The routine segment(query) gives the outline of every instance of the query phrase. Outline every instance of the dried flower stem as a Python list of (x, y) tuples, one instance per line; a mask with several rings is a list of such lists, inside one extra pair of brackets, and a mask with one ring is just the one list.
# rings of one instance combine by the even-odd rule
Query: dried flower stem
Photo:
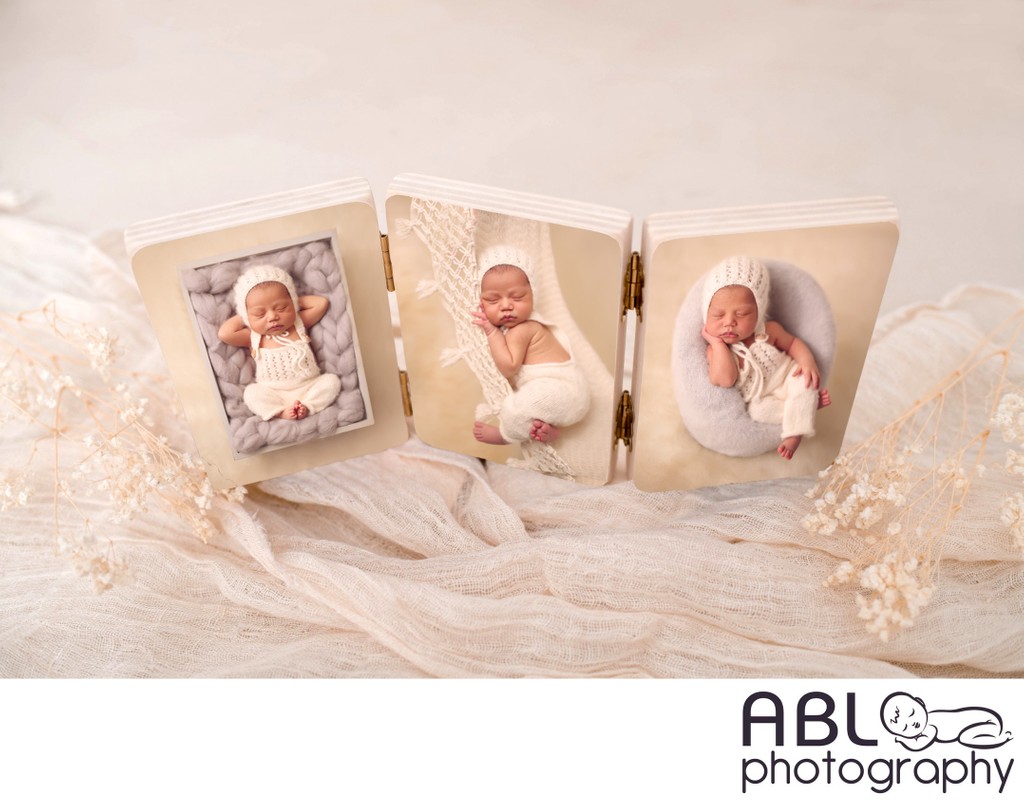
[[(156, 433), (147, 412), (148, 397), (134, 395), (127, 384), (144, 391), (146, 384), (166, 384), (166, 378), (147, 372), (121, 370), (116, 366), (117, 340), (109, 331), (61, 317), (52, 302), (39, 309), (15, 316), (0, 316), (0, 332), (8, 352), (0, 367), (0, 404), (0, 422), (9, 418), (11, 410), (26, 424), (43, 430), (20, 469), (3, 472), (2, 510), (28, 504), (30, 471), (39, 454), (38, 444), (48, 438), (52, 441), (53, 532), (58, 552), (69, 557), (80, 573), (90, 576), (100, 591), (127, 575), (127, 566), (115, 556), (113, 539), (96, 537), (98, 526), (80, 502), (94, 497), (97, 491), (106, 493), (114, 507), (108, 520), (117, 524), (149, 511), (149, 503), (186, 521), (204, 542), (216, 531), (210, 516), (215, 496), (208, 478), (188, 453), (173, 448), (166, 437)], [(62, 521), (61, 510), (65, 505), (82, 520), (79, 526), (69, 531)], [(220, 493), (226, 499), (241, 500), (244, 488)], [(158, 397), (174, 397), (164, 389)]]
[[(909, 627), (932, 596), (938, 579), (941, 539), (964, 506), (973, 481), (985, 470), (983, 462), (993, 422), (1005, 393), (1013, 349), (1024, 330), (1024, 311), (1019, 311), (1002, 322), (977, 345), (963, 363), (902, 414), (861, 443), (843, 452), (829, 468), (819, 474), (819, 483), (806, 495), (815, 500), (815, 512), (804, 518), (804, 527), (823, 536), (844, 532), (862, 539), (863, 547), (853, 559), (841, 564), (825, 582), (826, 586), (857, 581), (869, 594), (857, 594), (858, 616), (867, 621), (867, 629), (886, 641), (897, 627)], [(984, 426), (974, 431), (967, 385), (994, 363), (998, 363), (995, 379), (991, 381)], [(1008, 499), (1003, 520), (1020, 530), (1019, 544), (1024, 551), (1024, 494), (1018, 512)], [(946, 434), (950, 417), (960, 415), (952, 434)], [(1024, 403), (1022, 399), (1020, 439), (1024, 445)], [(944, 434), (951, 435), (954, 446), (943, 448)], [(997, 339), (1006, 341), (1004, 346), (996, 346)]]

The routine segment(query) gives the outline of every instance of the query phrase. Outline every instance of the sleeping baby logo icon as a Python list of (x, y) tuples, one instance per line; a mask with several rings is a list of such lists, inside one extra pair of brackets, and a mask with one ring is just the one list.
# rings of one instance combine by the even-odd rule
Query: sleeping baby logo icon
[(987, 749), (999, 747), (1013, 739), (1011, 732), (1004, 729), (1002, 718), (996, 711), (985, 707), (965, 707), (954, 709), (928, 709), (922, 699), (903, 692), (896, 692), (889, 695), (882, 704), (880, 714), (883, 725), (894, 736), (897, 743), (912, 751), (920, 751), (936, 743), (956, 743), (974, 749)]

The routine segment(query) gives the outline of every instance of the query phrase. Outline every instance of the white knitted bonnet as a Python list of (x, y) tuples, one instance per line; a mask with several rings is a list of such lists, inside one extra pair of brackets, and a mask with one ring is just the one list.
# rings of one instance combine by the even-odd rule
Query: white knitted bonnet
[(764, 333), (770, 289), (770, 281), (768, 269), (760, 262), (752, 258), (744, 256), (733, 256), (717, 264), (705, 277), (702, 296), (702, 309), (706, 320), (712, 298), (718, 290), (731, 285), (739, 285), (747, 288), (752, 292), (757, 306), (758, 316), (755, 328), (755, 334)]
[[(237, 280), (234, 287), (235, 308), (247, 327), (251, 328), (246, 307), (246, 299), (250, 291), (258, 285), (269, 282), (275, 282), (283, 285), (289, 293), (295, 309), (295, 329), (301, 339), (306, 340), (305, 328), (299, 315), (299, 304), (297, 292), (291, 275), (283, 269), (271, 264), (257, 264), (246, 270)], [(261, 337), (253, 331), (252, 336), (252, 348), (255, 353), (258, 349)]]
[(485, 273), (493, 267), (501, 265), (508, 265), (516, 267), (523, 271), (532, 287), (534, 283), (533, 263), (530, 257), (526, 252), (507, 244), (498, 244), (487, 247), (478, 253), (477, 258), (478, 274), (477, 279), (481, 282)]

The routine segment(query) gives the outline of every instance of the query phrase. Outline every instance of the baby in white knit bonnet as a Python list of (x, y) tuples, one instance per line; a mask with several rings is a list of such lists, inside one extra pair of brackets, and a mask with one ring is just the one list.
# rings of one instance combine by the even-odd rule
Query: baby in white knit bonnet
[(702, 297), (705, 324), (701, 333), (706, 343), (710, 383), (720, 387), (738, 387), (750, 417), (756, 421), (782, 425), (781, 440), (776, 452), (790, 460), (804, 437), (813, 436), (816, 410), (831, 404), (829, 391), (819, 388), (821, 376), (816, 360), (808, 346), (776, 321), (767, 319), (770, 282), (769, 270), (759, 261), (743, 256), (735, 256), (718, 263), (705, 278)]
[(230, 345), (249, 348), (256, 363), (256, 381), (245, 388), (242, 398), (251, 411), (265, 421), (275, 418), (299, 420), (324, 409), (336, 399), (341, 389), (341, 381), (335, 374), (321, 374), (305, 331), (320, 321), (327, 312), (329, 299), (314, 295), (298, 297), (292, 277), (282, 269), (270, 264), (259, 264), (250, 268), (239, 277), (234, 288), (235, 306), (238, 312), (224, 323), (218, 331), (219, 339)]
[(554, 441), (561, 436), (561, 429), (582, 420), (590, 405), (590, 392), (586, 378), (554, 331), (534, 317), (534, 304), (531, 280), (532, 262), (528, 254), (507, 245), (496, 245), (484, 250), (478, 257), (480, 276), (480, 307), (472, 312), (473, 322), (483, 330), (493, 360), (500, 373), (509, 380), (513, 390), (503, 401), (496, 426), (479, 421), (474, 422), (473, 433), (478, 441), (493, 444), (522, 442), (531, 439), (545, 444)]

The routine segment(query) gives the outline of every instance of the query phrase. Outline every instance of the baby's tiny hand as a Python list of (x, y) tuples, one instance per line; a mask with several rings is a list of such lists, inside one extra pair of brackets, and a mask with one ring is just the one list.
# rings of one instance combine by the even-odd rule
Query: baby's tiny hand
[(791, 375), (795, 377), (803, 375), (805, 378), (805, 387), (818, 389), (820, 382), (820, 375), (816, 366), (804, 366), (798, 365)]
[(705, 341), (710, 345), (714, 345), (717, 343), (724, 343), (723, 339), (710, 333), (706, 327), (702, 328), (701, 334)]
[(472, 323), (484, 330), (485, 334), (489, 335), (497, 329), (495, 326), (488, 321), (482, 309), (477, 309), (472, 311), (471, 310), (472, 319)]

